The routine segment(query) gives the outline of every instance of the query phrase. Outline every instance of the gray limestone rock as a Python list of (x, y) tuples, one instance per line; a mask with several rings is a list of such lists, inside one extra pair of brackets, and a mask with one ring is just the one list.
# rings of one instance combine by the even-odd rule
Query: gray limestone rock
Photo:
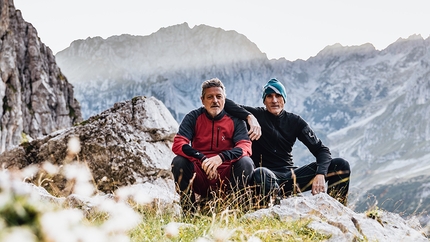
[[(170, 163), (174, 156), (171, 150), (171, 145), (178, 128), (178, 124), (162, 102), (152, 97), (136, 97), (131, 100), (118, 103), (111, 108), (73, 127), (57, 131), (46, 136), (21, 145), (13, 150), (7, 151), (0, 155), (0, 164), (7, 169), (22, 169), (31, 164), (41, 165), (45, 161), (60, 166), (76, 161), (86, 164), (89, 169), (98, 190), (107, 193), (111, 193), (120, 187), (141, 184), (148, 182), (170, 193), (172, 198), (176, 195), (170, 169)], [(64, 177), (58, 176), (53, 178), (47, 189), (54, 187), (59, 189), (50, 191), (51, 193), (60, 192), (53, 195), (69, 195), (61, 193), (66, 185)], [(72, 137), (80, 140), (80, 150), (76, 153), (71, 152), (68, 142)], [(36, 180), (36, 174), (32, 180)]]
[(308, 227), (324, 235), (330, 236), (329, 241), (428, 241), (423, 234), (418, 231), (419, 228), (412, 228), (411, 225), (397, 214), (381, 211), (375, 218), (371, 218), (362, 213), (357, 213), (349, 208), (344, 206), (336, 200), (324, 193), (313, 196), (309, 196), (293, 197), (282, 200), (280, 204), (266, 209), (262, 209), (252, 213), (245, 215), (245, 219), (261, 219), (265, 217), (277, 218), (283, 221), (295, 221), (299, 220), (310, 221)]
[(82, 121), (82, 117), (79, 103), (74, 97), (73, 87), (62, 73), (57, 65), (52, 51), (40, 41), (36, 30), (31, 24), (24, 21), (20, 11), (15, 9), (12, 0), (0, 0), (0, 7), (0, 123), (1, 130), (0, 137), (0, 153), (17, 146), (27, 137), (37, 138), (61, 129), (69, 127), (78, 122)]

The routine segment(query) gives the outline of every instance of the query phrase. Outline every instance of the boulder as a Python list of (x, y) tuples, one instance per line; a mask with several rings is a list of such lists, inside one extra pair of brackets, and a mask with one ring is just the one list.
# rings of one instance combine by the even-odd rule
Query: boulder
[[(88, 167), (91, 178), (98, 192), (112, 193), (121, 187), (131, 186), (143, 193), (154, 194), (158, 189), (167, 203), (172, 203), (177, 197), (172, 176), (170, 170), (170, 163), (174, 156), (171, 147), (174, 136), (178, 129), (178, 124), (162, 102), (153, 97), (144, 97), (140, 96), (127, 101), (117, 103), (111, 108), (73, 127), (57, 131), (46, 136), (23, 144), (16, 148), (5, 152), (0, 155), (0, 163), (3, 168), (10, 170), (16, 169), (20, 170), (33, 164), (43, 169), (43, 164), (50, 163), (60, 168), (64, 167), (75, 162), (82, 164)], [(42, 173), (38, 173), (28, 177), (28, 181), (44, 187), (55, 196), (67, 196), (72, 193), (67, 190), (66, 177), (59, 175), (47, 177), (49, 172)], [(71, 140), (79, 141), (75, 146), (71, 144)], [(42, 179), (44, 175), (48, 179)]]
[(429, 241), (420, 230), (419, 224), (404, 220), (397, 214), (392, 213), (380, 210), (373, 213), (372, 216), (367, 216), (366, 213), (357, 213), (349, 208), (344, 206), (336, 200), (325, 193), (322, 193), (314, 196), (304, 196), (292, 197), (282, 200), (280, 204), (245, 215), (244, 219), (262, 219), (266, 217), (277, 218), (283, 221), (295, 221), (300, 220), (309, 221), (307, 226), (315, 231), (330, 237), (329, 241), (424, 241)]

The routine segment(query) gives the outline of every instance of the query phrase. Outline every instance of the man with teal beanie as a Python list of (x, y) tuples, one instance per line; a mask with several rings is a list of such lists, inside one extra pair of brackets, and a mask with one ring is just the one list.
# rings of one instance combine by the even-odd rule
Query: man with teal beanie
[[(297, 115), (283, 110), (287, 97), (284, 85), (276, 79), (270, 79), (263, 87), (262, 97), (265, 107), (252, 107), (235, 104), (232, 100), (226, 99), (225, 110), (229, 113), (243, 120), (248, 120), (250, 128), (249, 133), (252, 141), (252, 158), (256, 167), (254, 171), (252, 181), (257, 188), (257, 192), (265, 197), (286, 197), (301, 192), (310, 191), (313, 195), (326, 192), (346, 206), (349, 187), (350, 167), (348, 162), (341, 158), (332, 158), (329, 150), (316, 135), (307, 122)], [(294, 166), (292, 156), (292, 148), (297, 139), (301, 141), (315, 157), (316, 161), (301, 167)]]
[(263, 93), (262, 97), (263, 101), (264, 102), (266, 95), (269, 94), (274, 93), (282, 95), (285, 104), (287, 98), (285, 88), (277, 79), (271, 79), (263, 88)]

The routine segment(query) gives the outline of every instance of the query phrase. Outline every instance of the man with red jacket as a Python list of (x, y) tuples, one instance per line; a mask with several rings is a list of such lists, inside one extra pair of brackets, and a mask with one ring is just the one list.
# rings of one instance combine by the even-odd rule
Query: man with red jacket
[(250, 157), (251, 153), (251, 142), (248, 135), (245, 122), (231, 116), (224, 111), (224, 107), (226, 95), (223, 83), (219, 79), (215, 78), (203, 82), (202, 87), (201, 99), (203, 106), (188, 113), (184, 118), (180, 125), (179, 130), (174, 139), (172, 150), (177, 155), (172, 162), (172, 171), (177, 187), (180, 190), (181, 200), (184, 194), (189, 189), (198, 194), (203, 198), (207, 197), (211, 191), (216, 191), (220, 189), (233, 188), (236, 190), (241, 190), (247, 185), (249, 177), (253, 171), (254, 167), (254, 163)]

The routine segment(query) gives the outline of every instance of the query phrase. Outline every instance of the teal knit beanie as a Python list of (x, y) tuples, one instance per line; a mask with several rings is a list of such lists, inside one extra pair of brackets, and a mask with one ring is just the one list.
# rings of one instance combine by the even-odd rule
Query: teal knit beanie
[(263, 88), (263, 93), (262, 98), (264, 103), (267, 94), (276, 93), (282, 95), (283, 98), (285, 103), (287, 98), (285, 88), (282, 83), (281, 83), (276, 79), (272, 78), (271, 80), (267, 82), (267, 83)]

